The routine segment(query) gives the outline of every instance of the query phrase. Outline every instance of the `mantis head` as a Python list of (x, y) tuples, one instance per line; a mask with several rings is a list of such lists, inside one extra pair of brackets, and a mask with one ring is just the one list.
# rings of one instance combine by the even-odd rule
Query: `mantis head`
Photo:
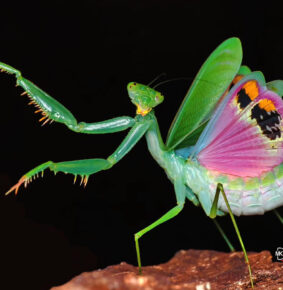
[(144, 116), (149, 113), (152, 109), (154, 107), (161, 103), (164, 99), (164, 96), (159, 92), (153, 89), (148, 86), (134, 82), (130, 82), (127, 87), (128, 93), (131, 100), (133, 104), (137, 105), (137, 114)]

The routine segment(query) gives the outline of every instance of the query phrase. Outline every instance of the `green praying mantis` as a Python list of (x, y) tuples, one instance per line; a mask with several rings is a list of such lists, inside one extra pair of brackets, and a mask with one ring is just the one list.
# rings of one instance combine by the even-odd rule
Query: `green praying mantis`
[[(13, 192), (17, 194), (21, 185), (25, 186), (36, 176), (48, 169), (55, 173), (60, 172), (73, 174), (75, 180), (79, 175), (82, 184), (87, 185), (89, 176), (103, 170), (108, 170), (121, 160), (138, 142), (145, 135), (149, 152), (165, 172), (173, 184), (176, 197), (176, 205), (156, 221), (134, 235), (139, 272), (141, 273), (141, 262), (139, 240), (142, 236), (159, 225), (173, 218), (181, 212), (187, 199), (191, 201), (194, 205), (202, 207), (206, 215), (213, 219), (217, 216), (222, 216), (229, 213), (241, 245), (249, 271), (250, 282), (253, 288), (252, 274), (248, 258), (234, 215), (261, 213), (263, 207), (247, 201), (247, 197), (242, 194), (248, 191), (256, 191), (252, 184), (255, 178), (263, 178), (261, 173), (257, 176), (239, 176), (205, 166), (206, 159), (201, 155), (208, 146), (211, 137), (219, 127), (217, 123), (229, 99), (235, 96), (240, 100), (239, 89), (244, 90), (247, 96), (254, 94), (255, 89), (248, 89), (248, 84), (255, 80), (259, 83), (259, 87), (264, 87), (264, 81), (246, 67), (241, 67), (242, 54), (241, 41), (237, 38), (229, 38), (216, 48), (202, 66), (181, 105), (169, 130), (166, 143), (162, 138), (154, 111), (154, 108), (163, 102), (164, 97), (161, 93), (150, 87), (136, 82), (130, 82), (127, 87), (128, 94), (131, 101), (137, 108), (135, 117), (123, 116), (104, 121), (93, 123), (78, 122), (69, 110), (30, 81), (24, 78), (20, 71), (4, 63), (0, 63), (0, 70), (15, 76), (17, 85), (24, 89), (22, 95), (26, 95), (30, 100), (29, 104), (33, 105), (37, 108), (36, 113), (43, 113), (40, 121), (44, 124), (54, 121), (65, 125), (69, 129), (77, 133), (94, 134), (105, 134), (119, 132), (129, 129), (128, 133), (122, 142), (112, 154), (105, 159), (99, 158), (60, 162), (47, 161), (24, 174), (19, 180), (6, 194)], [(272, 200), (268, 201), (263, 211), (270, 210), (283, 204), (283, 197), (276, 199), (275, 193)], [(231, 85), (236, 76), (244, 77), (232, 89)], [(280, 163), (273, 166), (277, 171), (277, 179), (281, 178)], [(274, 184), (273, 180), (265, 178), (266, 186), (271, 188)], [(233, 247), (217, 223), (223, 237), (227, 242), (232, 251)], [(273, 91), (279, 88), (277, 83), (273, 84)], [(245, 201), (245, 207), (240, 208)]]

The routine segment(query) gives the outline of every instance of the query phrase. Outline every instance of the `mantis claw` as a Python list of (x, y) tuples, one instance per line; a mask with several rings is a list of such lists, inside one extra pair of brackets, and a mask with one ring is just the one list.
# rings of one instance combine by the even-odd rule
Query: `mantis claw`
[(43, 177), (43, 173), (45, 169), (49, 167), (50, 163), (51, 164), (53, 163), (50, 161), (47, 162), (42, 164), (33, 169), (21, 177), (17, 183), (8, 190), (5, 194), (6, 195), (10, 194), (11, 192), (15, 191), (15, 195), (17, 195), (19, 189), (22, 184), (24, 184), (24, 187), (28, 187), (26, 186), (35, 179), (40, 176), (40, 172), (41, 173), (41, 177)]
[[(22, 184), (24, 184), (25, 189), (26, 188), (28, 184), (34, 180), (39, 177), (38, 173), (37, 173), (33, 175), (29, 177), (30, 176), (25, 175), (20, 178), (19, 181), (6, 192), (5, 195), (7, 195), (14, 191), (15, 191), (15, 195), (17, 195), (19, 189)], [(42, 170), (41, 176), (43, 177), (43, 172)]]
[(5, 194), (6, 196), (12, 192), (15, 191), (15, 195), (17, 195), (19, 189), (22, 184), (24, 183), (25, 188), (26, 187), (28, 182), (29, 182), (29, 178), (25, 175), (21, 177), (17, 184), (16, 184), (9, 189)]

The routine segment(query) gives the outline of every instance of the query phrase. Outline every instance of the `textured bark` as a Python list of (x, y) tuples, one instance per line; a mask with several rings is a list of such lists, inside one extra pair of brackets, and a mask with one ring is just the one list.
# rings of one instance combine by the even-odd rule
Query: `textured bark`
[[(169, 262), (154, 266), (148, 266), (143, 268), (143, 275), (138, 275), (138, 268), (123, 262), (118, 265), (110, 266), (104, 269), (81, 274), (62, 286), (52, 288), (52, 290), (90, 290), (99, 289), (104, 290), (113, 289), (134, 290), (144, 289), (149, 290), (154, 289), (158, 290), (177, 289), (196, 289), (194, 290), (225, 289), (230, 290), (251, 288), (250, 283), (247, 266), (244, 261), (242, 252), (226, 253), (204, 250), (190, 250), (186, 251), (182, 250), (177, 253)], [(255, 289), (283, 289), (283, 263), (276, 262), (272, 262), (272, 257), (269, 252), (265, 251), (259, 253), (248, 253), (254, 279)]]

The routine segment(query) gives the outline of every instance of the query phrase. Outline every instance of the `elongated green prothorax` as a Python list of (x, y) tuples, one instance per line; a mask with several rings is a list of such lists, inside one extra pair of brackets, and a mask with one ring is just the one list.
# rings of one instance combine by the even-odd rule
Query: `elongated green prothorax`
[(133, 104), (137, 105), (137, 109), (136, 113), (141, 115), (144, 116), (149, 113), (152, 109), (153, 108), (163, 102), (164, 98), (164, 96), (159, 92), (153, 89), (148, 86), (134, 82), (130, 82), (127, 87), (128, 93), (131, 100)]

